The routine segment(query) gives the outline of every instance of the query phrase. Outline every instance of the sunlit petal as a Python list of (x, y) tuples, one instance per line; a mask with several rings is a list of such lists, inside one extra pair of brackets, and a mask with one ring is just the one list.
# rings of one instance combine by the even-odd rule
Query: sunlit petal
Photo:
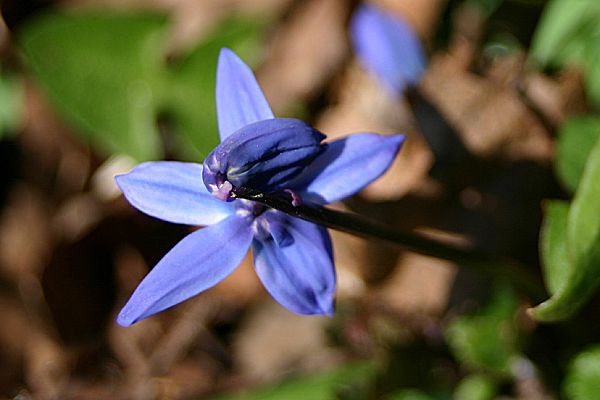
[(150, 316), (188, 299), (213, 286), (222, 280), (234, 270), (242, 260), (250, 245), (252, 238), (251, 223), (252, 219), (235, 214), (217, 224), (196, 231), (187, 236), (176, 245), (150, 272), (142, 281), (118, 316), (117, 321), (121, 326), (129, 326), (137, 321)]
[(219, 132), (222, 141), (235, 131), (251, 123), (275, 117), (250, 68), (231, 50), (224, 48), (220, 53), (217, 70), (216, 97)]
[(334, 202), (354, 194), (379, 177), (389, 168), (396, 156), (405, 138), (402, 134), (387, 136), (369, 133), (353, 135), (331, 142), (323, 153), (316, 158), (290, 186), (295, 189), (300, 191), (303, 199), (307, 201), (324, 204)]
[(254, 260), (257, 273), (266, 289), (278, 302), (291, 311), (301, 314), (333, 314), (333, 299), (336, 283), (335, 272), (333, 264), (330, 238), (326, 229), (317, 225), (285, 215), (272, 213), (268, 217), (278, 219), (277, 223), (284, 223), (289, 235), (294, 240), (288, 240), (284, 243), (278, 242), (272, 239), (257, 239), (253, 241)]
[(235, 211), (233, 204), (223, 202), (213, 197), (207, 190), (202, 179), (202, 165), (193, 163), (173, 162), (147, 162), (137, 166), (128, 173), (119, 175), (115, 178), (118, 185), (128, 201), (135, 207), (144, 213), (163, 220), (175, 223), (194, 225), (210, 225), (220, 221)]

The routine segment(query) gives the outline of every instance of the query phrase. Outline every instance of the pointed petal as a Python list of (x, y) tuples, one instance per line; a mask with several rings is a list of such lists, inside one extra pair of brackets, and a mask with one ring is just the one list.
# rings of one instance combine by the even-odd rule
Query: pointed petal
[(126, 174), (116, 176), (116, 182), (128, 201), (139, 210), (154, 217), (171, 222), (192, 225), (211, 225), (218, 222), (235, 211), (235, 205), (218, 200), (207, 191), (202, 179), (202, 165), (192, 163), (174, 162), (147, 162), (139, 165)]
[(389, 167), (395, 158), (405, 138), (402, 134), (389, 136), (367, 133), (355, 134), (333, 142), (329, 143), (325, 151), (312, 162), (295, 181), (290, 183), (290, 187), (299, 191), (303, 200), (323, 204), (334, 202), (354, 194), (382, 175)]
[(252, 238), (252, 232), (250, 226), (252, 219), (248, 217), (243, 217), (237, 214), (229, 217), (217, 224), (196, 231), (185, 237), (168, 253), (161, 260), (142, 281), (118, 316), (117, 321), (121, 326), (128, 326), (142, 319), (150, 316), (188, 299), (213, 286), (222, 280), (234, 270), (242, 260), (250, 245)]
[(268, 213), (269, 218), (274, 218), (285, 224), (290, 236), (294, 240), (279, 244), (271, 238), (255, 239), (253, 243), (254, 261), (257, 273), (266, 289), (278, 302), (291, 311), (301, 314), (320, 314), (333, 315), (333, 299), (336, 281), (332, 257), (331, 244), (329, 235), (325, 228), (281, 213)]
[(219, 132), (222, 141), (235, 131), (253, 122), (274, 118), (274, 115), (250, 68), (230, 49), (223, 48), (220, 53), (217, 70), (216, 97)]
[(368, 5), (362, 5), (356, 10), (351, 23), (351, 35), (355, 51), (359, 59), (371, 73), (375, 75), (393, 94), (399, 94), (407, 85), (417, 83), (425, 68), (425, 55), (419, 39), (411, 27), (399, 16), (390, 14), (374, 6)]
[(283, 186), (302, 171), (323, 149), (320, 143), (325, 137), (322, 133), (299, 120), (293, 119), (274, 118), (249, 124), (228, 137), (208, 155), (204, 162), (203, 180), (210, 192), (219, 192), (223, 183), (228, 180), (234, 187), (244, 186), (266, 191), (274, 191)]

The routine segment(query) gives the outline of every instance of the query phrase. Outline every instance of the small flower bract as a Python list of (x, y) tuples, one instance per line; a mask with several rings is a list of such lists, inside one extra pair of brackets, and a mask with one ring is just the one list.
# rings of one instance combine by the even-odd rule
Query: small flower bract
[(231, 194), (236, 187), (242, 186), (264, 191), (290, 190), (304, 202), (323, 204), (337, 201), (358, 191), (385, 172), (395, 157), (404, 139), (402, 135), (384, 136), (368, 133), (354, 135), (322, 145), (323, 134), (298, 120), (275, 118), (251, 70), (230, 50), (222, 49), (218, 63), (216, 97), (221, 144), (208, 156), (203, 165), (183, 162), (149, 162), (141, 164), (128, 173), (116, 177), (116, 181), (128, 201), (141, 211), (154, 217), (174, 223), (207, 226), (188, 235), (166, 254), (142, 281), (118, 316), (117, 323), (127, 326), (190, 298), (215, 285), (236, 269), (252, 245), (255, 269), (266, 290), (284, 307), (299, 314), (332, 314), (336, 281), (330, 237), (326, 229), (249, 200), (235, 199)]

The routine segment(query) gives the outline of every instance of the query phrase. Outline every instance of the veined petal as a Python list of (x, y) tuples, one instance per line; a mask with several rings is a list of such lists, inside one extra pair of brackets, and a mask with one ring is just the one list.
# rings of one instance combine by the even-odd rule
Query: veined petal
[(360, 61), (394, 94), (398, 94), (409, 84), (415, 84), (419, 79), (425, 68), (425, 55), (418, 37), (409, 25), (398, 16), (389, 14), (372, 5), (362, 5), (356, 10), (351, 23), (351, 35), (355, 51)]
[(234, 270), (242, 260), (250, 245), (252, 238), (251, 223), (253, 219), (249, 216), (245, 217), (235, 214), (216, 224), (189, 234), (167, 253), (142, 281), (118, 316), (117, 321), (121, 326), (128, 326), (142, 319), (150, 316), (188, 299), (213, 286), (222, 280)]
[(115, 177), (117, 183), (127, 200), (136, 208), (149, 215), (169, 222), (192, 225), (212, 225), (236, 211), (233, 204), (221, 202), (207, 191), (202, 179), (203, 166), (199, 164), (178, 162), (146, 162), (137, 166), (129, 172)]
[(291, 311), (301, 314), (320, 314), (333, 315), (333, 299), (336, 283), (335, 273), (332, 256), (330, 237), (325, 228), (281, 213), (277, 215), (271, 213), (266, 215), (284, 222), (292, 240), (280, 245), (273, 239), (257, 239), (253, 241), (254, 262), (257, 273), (266, 289), (278, 302)]
[(244, 127), (228, 137), (208, 155), (204, 162), (203, 180), (209, 190), (219, 196), (222, 185), (227, 182), (234, 186), (244, 186), (260, 190), (272, 191), (280, 188), (304, 169), (323, 149), (320, 143), (325, 137), (322, 133), (299, 120), (276, 118), (253, 123)]
[(250, 68), (230, 49), (222, 48), (219, 58), (217, 70), (216, 91), (216, 98), (218, 122), (220, 137), (222, 141), (234, 132), (251, 123), (275, 117)]
[(383, 174), (389, 167), (395, 158), (405, 138), (402, 134), (389, 136), (367, 133), (353, 135), (331, 142), (326, 148), (303, 172), (300, 176), (290, 183), (290, 187), (299, 191), (303, 200), (316, 203), (325, 204), (337, 201), (356, 193)]

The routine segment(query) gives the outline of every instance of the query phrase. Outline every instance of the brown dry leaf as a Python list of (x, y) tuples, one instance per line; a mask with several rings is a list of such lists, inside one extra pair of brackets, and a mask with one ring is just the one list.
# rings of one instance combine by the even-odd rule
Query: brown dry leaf
[[(434, 58), (422, 80), (422, 89), (427, 96), (441, 111), (458, 131), (467, 148), (473, 153), (481, 157), (500, 155), (509, 159), (530, 159), (547, 162), (552, 156), (552, 142), (540, 121), (522, 102), (517, 90), (510, 86), (494, 80), (477, 76), (459, 67), (454, 56), (449, 54)], [(511, 73), (518, 75), (522, 67), (518, 66)]]
[[(212, 380), (208, 374), (210, 371), (198, 364), (192, 365), (185, 361), (191, 347), (204, 338), (210, 339), (210, 343), (217, 342), (206, 329), (207, 320), (212, 318), (221, 308), (219, 299), (206, 294), (185, 302), (170, 310), (153, 317), (142, 320), (127, 328), (118, 327), (114, 322), (109, 329), (109, 338), (113, 351), (124, 367), (125, 377), (123, 390), (133, 399), (159, 398), (187, 398), (185, 393), (191, 391), (190, 395), (205, 392)], [(146, 272), (147, 267), (142, 257), (134, 248), (125, 247), (117, 259), (117, 276), (123, 291), (129, 294)]]
[(121, 191), (117, 185), (114, 177), (119, 174), (123, 174), (135, 167), (136, 161), (128, 155), (121, 154), (111, 156), (102, 163), (94, 172), (91, 178), (91, 192), (98, 200), (105, 201), (109, 201), (117, 199), (121, 195)]
[(119, 251), (116, 257), (115, 266), (115, 274), (117, 282), (117, 286), (120, 290), (120, 296), (123, 303), (132, 293), (143, 278), (148, 272), (149, 268), (143, 257), (135, 247), (124, 245)]
[(3, 52), (4, 50), (7, 46), (9, 42), (9, 37), (8, 30), (4, 21), (1, 14), (0, 15), (0, 52)]
[(382, 304), (400, 314), (424, 314), (432, 316), (437, 316), (441, 315), (446, 306), (452, 283), (457, 269), (451, 262), (414, 253), (406, 252), (398, 261), (396, 268), (389, 278), (384, 281), (382, 285), (372, 290), (375, 302)]
[(151, 318), (140, 321), (131, 327), (123, 328), (114, 323), (109, 327), (108, 334), (108, 340), (115, 356), (123, 368), (123, 373), (122, 386), (119, 391), (126, 393), (127, 398), (136, 399), (142, 399), (153, 398), (152, 389), (150, 384), (151, 374), (151, 368), (148, 357), (149, 349), (154, 348), (160, 337), (163, 333), (158, 319), (154, 318)]
[(346, 21), (349, 11), (348, 2), (341, 0), (310, 0), (298, 3), (298, 9), (279, 28), (275, 33), (273, 42), (267, 52), (268, 56), (258, 73), (258, 77), (265, 94), (276, 114), (298, 102), (304, 103), (316, 94), (319, 89), (329, 80), (340, 66), (348, 52), (346, 29)]
[(55, 231), (58, 237), (66, 239), (67, 241), (72, 242), (80, 238), (90, 231), (92, 227), (101, 220), (102, 216), (101, 208), (95, 197), (87, 193), (82, 193), (73, 196), (64, 201), (56, 212), (52, 222)]
[[(5, 367), (7, 373), (12, 363), (14, 363), (13, 367), (20, 367), (22, 355), (25, 351), (26, 342), (22, 339), (28, 336), (31, 325), (26, 313), (21, 304), (11, 298), (3, 296), (0, 299), (0, 353), (2, 358), (1, 365)], [(19, 369), (15, 368), (10, 375), (17, 374)], [(0, 380), (1, 383), (8, 377), (4, 375)]]
[(40, 194), (23, 184), (14, 189), (0, 218), (0, 273), (4, 274), (7, 278), (17, 283), (32, 276), (37, 278), (50, 252), (53, 239), (50, 234), (47, 208), (42, 202)]
[(154, 375), (160, 375), (170, 371), (172, 367), (186, 355), (190, 347), (198, 340), (200, 335), (210, 335), (206, 329), (207, 321), (210, 319), (219, 311), (220, 307), (219, 302), (212, 299), (208, 296), (197, 296), (178, 306), (178, 314), (176, 319), (169, 324), (168, 328), (155, 347), (150, 357), (150, 364)]
[(365, 292), (366, 288), (366, 283), (363, 274), (363, 262), (367, 257), (368, 251), (368, 247), (367, 243), (364, 239), (334, 230), (330, 230), (333, 245), (333, 249), (337, 278), (336, 299), (340, 300), (355, 299), (361, 298)]
[(52, 193), (59, 195), (82, 191), (90, 174), (91, 164), (90, 155), (86, 148), (76, 138), (78, 138), (54, 112), (42, 93), (36, 87), (28, 86), (25, 92), (25, 128), (19, 137), (24, 153), (27, 157), (25, 175), (30, 176), (32, 180), (45, 186), (51, 185)]
[(256, 308), (237, 332), (234, 344), (234, 361), (240, 373), (251, 381), (264, 382), (272, 381), (290, 373), (299, 373), (333, 365), (337, 359), (337, 354), (335, 350), (327, 346), (324, 326), (330, 319), (326, 317), (297, 315), (285, 309), (273, 300), (268, 298), (261, 306)]
[(320, 115), (315, 124), (317, 128), (325, 133), (330, 140), (339, 138), (354, 132), (362, 132), (395, 133), (399, 127), (406, 127), (410, 125), (411, 117), (405, 104), (397, 102), (387, 94), (377, 80), (365, 71), (357, 63), (351, 63), (334, 87), (337, 89), (335, 102)]
[(255, 272), (251, 254), (249, 251), (248, 253), (238, 268), (231, 274), (213, 288), (209, 289), (206, 294), (209, 296), (213, 295), (226, 303), (230, 306), (236, 308), (244, 307), (250, 303), (254, 302), (264, 296), (264, 290)]
[(430, 36), (435, 28), (438, 19), (444, 5), (445, 1), (441, 0), (423, 0), (419, 1), (409, 0), (374, 0), (373, 2), (381, 7), (406, 18), (407, 20), (419, 35), (426, 38)]
[[(110, 324), (108, 331), (108, 339), (115, 356), (123, 366), (125, 374), (125, 383), (128, 388), (127, 391), (133, 393), (143, 393), (147, 391), (146, 382), (150, 374), (149, 356), (150, 351), (158, 342), (164, 333), (157, 318), (147, 318), (127, 328), (121, 327), (115, 323)], [(124, 246), (117, 255), (115, 265), (115, 274), (117, 282), (117, 286), (120, 290), (117, 311), (121, 307), (147, 272), (148, 268), (142, 256), (134, 247)], [(138, 398), (132, 395), (133, 398)]]
[(584, 113), (586, 109), (585, 99), (585, 95), (581, 72), (573, 70), (564, 70), (557, 78), (553, 79), (537, 72), (529, 74), (525, 79), (524, 86), (524, 90), (528, 99), (534, 103), (538, 110), (555, 126), (560, 125), (564, 119), (571, 115)]
[(198, 398), (210, 391), (213, 387), (214, 378), (210, 372), (210, 366), (205, 365), (197, 360), (183, 360), (173, 366), (172, 370), (165, 376), (153, 378), (150, 382), (152, 388), (153, 394), (152, 398), (164, 400), (169, 400)]
[(30, 335), (26, 338), (27, 342), (25, 356), (25, 375), (28, 386), (36, 399), (46, 399), (50, 400), (64, 398), (64, 394), (69, 380), (69, 364), (67, 355), (64, 348), (43, 331), (40, 329), (30, 331)]
[[(334, 247), (334, 251), (336, 268), (340, 277), (340, 286), (338, 290), (338, 294), (343, 297), (354, 298), (360, 296), (366, 284), (378, 281), (385, 277), (394, 266), (399, 253), (399, 248), (384, 244), (380, 241), (371, 239), (371, 240), (360, 238), (335, 231), (331, 231)], [(346, 283), (348, 286), (341, 285)]]

